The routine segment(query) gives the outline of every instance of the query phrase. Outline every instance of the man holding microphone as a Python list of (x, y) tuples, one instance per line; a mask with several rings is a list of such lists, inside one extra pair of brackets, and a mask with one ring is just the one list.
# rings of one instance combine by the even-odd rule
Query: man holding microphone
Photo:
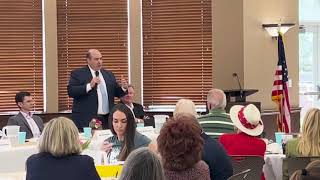
[(73, 98), (72, 119), (78, 128), (82, 130), (83, 127), (88, 127), (90, 122), (94, 117), (102, 121), (102, 125), (104, 129), (108, 129), (108, 117), (109, 113), (114, 105), (114, 97), (123, 97), (126, 93), (127, 85), (127, 81), (122, 78), (121, 81), (121, 86), (117, 83), (114, 74), (110, 71), (106, 70), (102, 68), (102, 55), (98, 50), (94, 49), (90, 49), (86, 55), (87, 66), (74, 70), (71, 73), (69, 82), (67, 87), (68, 91), (68, 95)]

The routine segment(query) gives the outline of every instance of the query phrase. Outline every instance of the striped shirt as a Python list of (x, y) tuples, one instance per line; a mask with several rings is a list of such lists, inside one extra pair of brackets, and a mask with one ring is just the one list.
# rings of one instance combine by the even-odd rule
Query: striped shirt
[(229, 116), (230, 115), (226, 113), (225, 110), (217, 109), (212, 109), (214, 110), (210, 110), (209, 114), (207, 114), (198, 118), (198, 120), (200, 124), (203, 129), (203, 131), (211, 137), (217, 140), (219, 137), (221, 135), (225, 133), (233, 133), (234, 131), (234, 126)]

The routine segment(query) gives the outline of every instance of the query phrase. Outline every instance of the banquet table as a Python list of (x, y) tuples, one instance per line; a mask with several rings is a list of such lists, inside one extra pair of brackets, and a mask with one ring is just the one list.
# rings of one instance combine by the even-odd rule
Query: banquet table
[(37, 144), (33, 142), (29, 142), (22, 145), (19, 145), (11, 147), (10, 146), (6, 147), (1, 147), (0, 150), (0, 161), (1, 159), (0, 168), (0, 173), (5, 173), (16, 172), (25, 171), (25, 164), (28, 157), (38, 152)]
[[(0, 161), (1, 159), (0, 168), (0, 180), (25, 180), (25, 166), (27, 158), (33, 154), (39, 153), (38, 152), (37, 142), (26, 142), (28, 143), (11, 147), (9, 146), (1, 146), (0, 151)], [(97, 133), (96, 141), (92, 140), (91, 148), (84, 150), (82, 154), (90, 155), (94, 160), (96, 165), (102, 165), (104, 161), (105, 153), (100, 151), (99, 144), (108, 137), (112, 136), (111, 130), (104, 130)], [(154, 133), (154, 129), (151, 127), (140, 127), (136, 130), (148, 137), (152, 140), (156, 140), (158, 134)], [(102, 180), (108, 180), (115, 179), (117, 178), (102, 178)], [(80, 139), (83, 139), (83, 134), (80, 132)]]
[(285, 155), (281, 154), (266, 154), (264, 158), (265, 159), (265, 163), (263, 167), (263, 170), (266, 180), (282, 180), (283, 173), (282, 170), (283, 159), (285, 158)]

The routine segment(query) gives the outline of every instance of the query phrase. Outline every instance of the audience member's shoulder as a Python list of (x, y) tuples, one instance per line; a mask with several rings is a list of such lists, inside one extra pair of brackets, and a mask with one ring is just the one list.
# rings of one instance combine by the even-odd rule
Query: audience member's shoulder
[(205, 114), (200, 116), (196, 119), (200, 120), (205, 119), (211, 116), (209, 115), (211, 114)]
[(286, 144), (286, 152), (285, 150), (287, 157), (292, 157), (300, 155), (300, 154), (297, 150), (298, 142), (299, 144), (299, 140), (300, 139), (297, 138), (289, 140)]
[(235, 133), (224, 133), (226, 134), (222, 134), (220, 137), (220, 139), (226, 139), (233, 138), (238, 135)]
[(43, 152), (39, 152), (41, 153), (34, 154), (28, 157), (30, 158), (27, 159), (27, 162), (30, 161), (28, 162), (33, 161), (38, 161), (39, 159), (48, 158), (54, 157), (49, 153)]
[(202, 133), (205, 135), (202, 135), (203, 138), (205, 142), (205, 144), (209, 144), (213, 146), (221, 146), (222, 148), (222, 146), (219, 142), (218, 140), (214, 139), (207, 135), (208, 134)]
[(296, 138), (288, 140), (286, 144), (289, 145), (293, 145), (294, 146), (298, 144), (299, 140), (298, 138)]
[(209, 166), (202, 160), (200, 160), (197, 164), (196, 163), (194, 167), (197, 169), (198, 172), (204, 175), (209, 175)]
[(143, 109), (143, 106), (141, 104), (133, 102), (133, 106), (136, 107), (142, 107)]
[(149, 145), (149, 144), (151, 141), (148, 137), (136, 131), (135, 136), (135, 143), (137, 143), (136, 146), (145, 146)]
[(13, 120), (17, 118), (20, 113), (13, 115), (9, 117), (9, 120)]
[(87, 155), (77, 155), (77, 157), (83, 161), (92, 162), (94, 162), (93, 158)]
[(42, 120), (42, 118), (41, 117), (37, 115), (33, 115), (33, 116), (38, 118)]
[(219, 142), (223, 144), (227, 142), (229, 142), (235, 140), (236, 137), (237, 139), (237, 134), (233, 133), (224, 133), (226, 134), (222, 134), (219, 138)]
[(209, 167), (203, 160), (200, 160), (195, 166), (195, 167), (203, 169), (205, 169)]

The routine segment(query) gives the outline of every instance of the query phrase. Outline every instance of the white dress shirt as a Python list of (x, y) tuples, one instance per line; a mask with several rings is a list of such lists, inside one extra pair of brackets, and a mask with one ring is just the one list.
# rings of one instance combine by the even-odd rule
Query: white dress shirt
[[(100, 86), (97, 86), (97, 90), (98, 102), (98, 110), (97, 114), (101, 115), (105, 115), (106, 114), (110, 112), (104, 112), (102, 106), (102, 98)], [(106, 84), (102, 74), (101, 73), (100, 69), (99, 71), (99, 75), (98, 77), (100, 78), (100, 82), (101, 84), (106, 86)], [(88, 66), (92, 75), (92, 77), (96, 77), (95, 72), (90, 66)], [(92, 88), (89, 82), (86, 87), (86, 91), (89, 92)], [(106, 103), (110, 103), (108, 102), (103, 102)], [(107, 88), (106, 89), (107, 91)]]
[(28, 113), (30, 114), (28, 114), (24, 112), (20, 111), (21, 113), (27, 121), (33, 135), (33, 137), (37, 138), (40, 137), (41, 133), (39, 128), (38, 126), (32, 117), (32, 113), (30, 112)]

